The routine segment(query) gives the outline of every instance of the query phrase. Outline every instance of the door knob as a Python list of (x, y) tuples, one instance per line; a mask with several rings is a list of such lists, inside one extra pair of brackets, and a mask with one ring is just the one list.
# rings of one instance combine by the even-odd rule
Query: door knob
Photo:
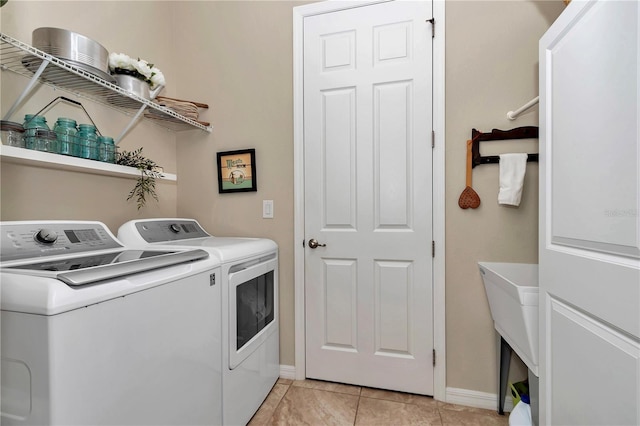
[(318, 247), (326, 247), (326, 244), (320, 244), (317, 240), (312, 238), (308, 242), (308, 246), (313, 249), (317, 248)]

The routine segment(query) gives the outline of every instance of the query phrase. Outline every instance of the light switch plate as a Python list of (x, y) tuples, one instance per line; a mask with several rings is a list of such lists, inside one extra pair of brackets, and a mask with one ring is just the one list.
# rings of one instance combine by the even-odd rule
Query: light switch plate
[(262, 217), (264, 218), (268, 218), (270, 219), (274, 217), (274, 205), (273, 200), (263, 200), (263, 206)]

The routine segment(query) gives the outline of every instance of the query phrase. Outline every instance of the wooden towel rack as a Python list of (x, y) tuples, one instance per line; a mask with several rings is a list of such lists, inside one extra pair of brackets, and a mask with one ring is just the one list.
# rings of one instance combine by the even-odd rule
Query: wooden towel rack
[[(480, 142), (485, 141), (507, 140), (518, 139), (527, 139), (538, 138), (539, 130), (537, 126), (524, 126), (505, 131), (505, 130), (494, 129), (489, 133), (484, 133), (472, 128), (472, 167), (484, 164), (499, 163), (499, 156), (481, 156), (480, 151)], [(538, 153), (534, 154), (528, 154), (527, 162), (538, 162)]]

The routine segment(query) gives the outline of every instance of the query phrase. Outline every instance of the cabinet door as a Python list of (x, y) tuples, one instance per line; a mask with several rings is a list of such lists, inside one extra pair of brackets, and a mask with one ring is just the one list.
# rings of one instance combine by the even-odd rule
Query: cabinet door
[(639, 3), (635, 1), (573, 1), (540, 41), (541, 150), (540, 241), (540, 424), (584, 425), (595, 424), (640, 424), (640, 207), (639, 82)]

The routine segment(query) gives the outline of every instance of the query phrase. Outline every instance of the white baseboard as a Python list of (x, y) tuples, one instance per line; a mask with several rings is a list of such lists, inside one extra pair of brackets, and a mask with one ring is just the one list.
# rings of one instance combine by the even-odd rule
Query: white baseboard
[[(446, 390), (446, 402), (449, 403), (473, 407), (493, 410), (497, 411), (498, 395), (494, 394), (470, 390), (447, 387)], [(509, 391), (505, 399), (504, 410), (506, 412), (511, 412), (513, 407), (513, 402)]]
[(280, 365), (280, 373), (279, 377), (285, 379), (295, 380), (296, 376), (295, 366), (284, 365)]

